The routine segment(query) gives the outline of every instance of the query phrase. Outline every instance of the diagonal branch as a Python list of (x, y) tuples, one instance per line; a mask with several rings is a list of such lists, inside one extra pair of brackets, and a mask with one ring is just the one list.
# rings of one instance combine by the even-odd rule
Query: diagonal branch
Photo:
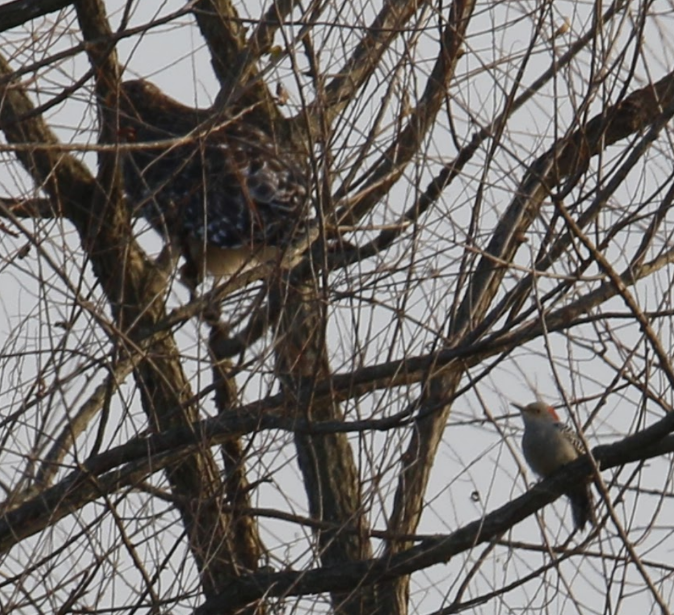
[(72, 4), (75, 0), (13, 0), (15, 1), (4, 3), (0, 8), (0, 32), (2, 32), (23, 24), (29, 21), (60, 10)]

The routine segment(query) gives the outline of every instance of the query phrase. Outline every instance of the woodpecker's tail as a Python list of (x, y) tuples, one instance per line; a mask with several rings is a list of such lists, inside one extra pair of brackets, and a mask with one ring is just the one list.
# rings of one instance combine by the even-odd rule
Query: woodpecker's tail
[(594, 512), (594, 506), (592, 493), (590, 487), (590, 483), (583, 483), (567, 492), (571, 505), (573, 521), (576, 528), (583, 531), (588, 520), (593, 525), (597, 524)]

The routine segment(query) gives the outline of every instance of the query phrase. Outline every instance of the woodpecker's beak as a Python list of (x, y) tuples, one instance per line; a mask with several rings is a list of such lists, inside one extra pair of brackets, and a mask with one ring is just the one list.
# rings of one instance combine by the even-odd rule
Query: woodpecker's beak
[(511, 405), (517, 409), (521, 412), (523, 412), (526, 408), (527, 407), (514, 402), (511, 402)]

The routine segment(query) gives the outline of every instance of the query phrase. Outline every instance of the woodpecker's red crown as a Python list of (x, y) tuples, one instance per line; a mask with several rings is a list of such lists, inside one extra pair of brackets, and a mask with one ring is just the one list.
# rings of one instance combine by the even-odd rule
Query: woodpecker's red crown
[(546, 415), (549, 415), (553, 421), (560, 422), (559, 417), (553, 407), (541, 401), (536, 401), (524, 406), (516, 403), (512, 403), (513, 406), (528, 416), (535, 417), (541, 417)]

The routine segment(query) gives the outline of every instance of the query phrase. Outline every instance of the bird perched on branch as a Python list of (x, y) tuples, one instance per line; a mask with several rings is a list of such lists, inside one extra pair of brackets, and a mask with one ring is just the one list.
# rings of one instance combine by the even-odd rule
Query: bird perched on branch
[[(561, 467), (585, 454), (582, 442), (571, 428), (561, 422), (554, 408), (540, 401), (523, 406), (515, 403), (511, 404), (521, 412), (525, 427), (522, 443), (523, 453), (528, 464), (535, 473), (541, 477), (547, 477)], [(570, 501), (575, 528), (583, 530), (587, 522), (595, 523), (593, 500), (589, 481), (585, 480), (569, 489), (566, 494)]]
[(119, 94), (118, 132), (120, 139), (130, 144), (122, 154), (124, 185), (127, 200), (162, 236), (180, 249), (188, 262), (183, 269), (184, 277), (193, 277), (193, 285), (199, 284), (205, 272), (215, 276), (231, 276), (251, 264), (257, 264), (274, 258), (278, 250), (286, 247), (303, 222), (306, 212), (308, 194), (305, 175), (291, 152), (285, 150), (266, 132), (242, 117), (217, 123), (209, 110), (190, 108), (168, 97), (155, 86), (143, 79), (123, 82)]

